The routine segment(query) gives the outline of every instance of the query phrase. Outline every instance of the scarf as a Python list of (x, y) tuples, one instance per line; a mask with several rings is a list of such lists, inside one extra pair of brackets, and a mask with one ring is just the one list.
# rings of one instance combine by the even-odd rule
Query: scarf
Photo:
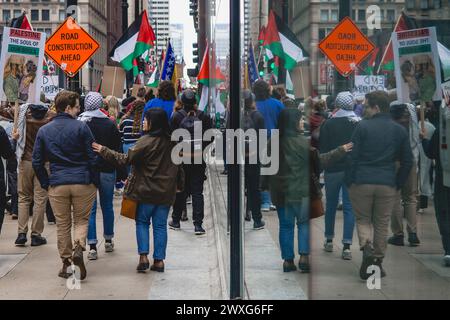
[(361, 120), (360, 117), (357, 116), (354, 111), (347, 110), (341, 109), (340, 109), (331, 117), (336, 118), (341, 118), (346, 117), (351, 119), (355, 121), (359, 121)]
[(31, 104), (23, 104), (20, 108), (17, 124), (17, 129), (20, 134), (17, 142), (16, 149), (16, 154), (17, 160), (20, 164), (23, 155), (26, 142), (26, 114), (30, 105)]
[(83, 113), (79, 115), (78, 120), (84, 122), (88, 122), (92, 120), (92, 118), (109, 118), (99, 109), (92, 111), (86, 111)]

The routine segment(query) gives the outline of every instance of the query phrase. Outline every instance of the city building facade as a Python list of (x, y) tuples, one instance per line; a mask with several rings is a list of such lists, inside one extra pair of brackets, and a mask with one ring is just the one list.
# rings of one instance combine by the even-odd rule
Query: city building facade
[(182, 24), (170, 24), (170, 37), (174, 52), (175, 52), (176, 58), (177, 63), (181, 63), (182, 59), (183, 59), (184, 45), (184, 25)]
[(169, 0), (148, 0), (148, 10), (150, 22), (153, 28), (155, 33), (158, 40), (157, 47), (157, 55), (160, 56), (161, 51), (165, 49), (167, 41), (170, 36), (170, 21), (169, 17), (170, 13), (170, 9)]

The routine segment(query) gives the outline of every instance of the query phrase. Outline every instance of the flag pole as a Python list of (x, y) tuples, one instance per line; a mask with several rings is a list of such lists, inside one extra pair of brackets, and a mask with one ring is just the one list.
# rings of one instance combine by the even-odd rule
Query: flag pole
[[(382, 64), (386, 56), (388, 51), (392, 44), (392, 39), (390, 38), (387, 46), (384, 52), (379, 66), (378, 67), (377, 74), (379, 74), (382, 66)], [(396, 24), (395, 24), (393, 32), (396, 30), (400, 22), (400, 21), (404, 14), (403, 10), (397, 20)]]

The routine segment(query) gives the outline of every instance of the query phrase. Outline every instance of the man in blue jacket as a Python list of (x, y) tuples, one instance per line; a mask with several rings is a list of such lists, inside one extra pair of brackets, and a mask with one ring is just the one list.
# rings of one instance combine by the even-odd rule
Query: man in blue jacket
[[(57, 95), (55, 100), (57, 115), (52, 122), (40, 128), (37, 135), (32, 157), (32, 164), (43, 189), (48, 189), (49, 199), (56, 218), (57, 232), (57, 244), (60, 256), (63, 262), (63, 268), (59, 273), (59, 277), (68, 278), (71, 274), (66, 270), (73, 262), (79, 269), (79, 279), (83, 280), (86, 276), (86, 270), (83, 259), (83, 254), (85, 250), (90, 211), (96, 196), (98, 181), (98, 173), (95, 169), (96, 156), (91, 146), (95, 139), (86, 123), (75, 120), (80, 110), (79, 97), (77, 93), (66, 91), (62, 91)], [(46, 170), (44, 161), (50, 161), (50, 175)], [(74, 228), (74, 238), (72, 243), (72, 224)]]
[[(351, 164), (347, 182), (351, 185), (349, 189), (350, 197), (355, 215), (360, 247), (363, 252), (363, 259), (360, 271), (360, 277), (365, 281), (370, 277), (369, 268), (372, 264), (379, 268), (381, 277), (386, 275), (382, 267), (382, 262), (386, 252), (389, 223), (393, 207), (397, 198), (397, 192), (404, 186), (413, 164), (413, 157), (407, 131), (400, 125), (392, 120), (390, 113), (390, 108), (388, 94), (383, 91), (375, 91), (366, 95), (366, 113), (370, 118), (361, 121), (355, 130), (352, 139), (354, 145), (351, 157)], [(396, 164), (397, 160), (400, 166), (397, 171)]]

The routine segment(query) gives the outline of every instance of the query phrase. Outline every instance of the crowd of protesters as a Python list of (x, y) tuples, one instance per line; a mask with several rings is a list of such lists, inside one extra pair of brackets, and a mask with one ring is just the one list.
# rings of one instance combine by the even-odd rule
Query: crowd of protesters
[[(134, 96), (120, 101), (112, 96), (102, 97), (100, 93), (90, 92), (82, 97), (77, 92), (63, 91), (57, 95), (53, 104), (24, 104), (20, 108), (16, 125), (3, 120), (0, 127), (0, 155), (6, 162), (6, 173), (0, 160), (0, 232), (6, 207), (18, 219), (18, 235), (14, 245), (23, 246), (28, 242), (29, 222), (31, 214), (31, 246), (40, 246), (48, 243), (43, 236), (45, 215), (50, 223), (56, 222), (57, 244), (62, 264), (59, 277), (70, 278), (72, 264), (79, 267), (81, 281), (87, 276), (83, 252), (88, 250), (87, 259), (98, 260), (97, 213), (97, 195), (103, 218), (103, 235), (106, 254), (114, 251), (114, 194), (123, 196), (123, 203), (134, 207), (138, 256), (137, 272), (153, 271), (164, 272), (169, 229), (180, 230), (180, 221), (186, 221), (186, 202), (192, 197), (192, 219), (195, 235), (205, 235), (204, 182), (207, 178), (203, 153), (206, 143), (195, 141), (194, 130), (200, 122), (203, 132), (213, 127), (213, 118), (198, 108), (198, 95), (188, 88), (177, 98), (172, 82), (161, 81), (156, 98), (152, 91), (141, 87)], [(417, 213), (427, 208), (429, 198), (434, 196), (436, 215), (445, 253), (444, 264), (450, 267), (450, 231), (449, 188), (444, 186), (439, 151), (439, 128), (436, 107), (431, 105), (427, 108), (425, 126), (420, 126), (417, 106), (396, 101), (395, 92), (376, 91), (356, 99), (351, 92), (340, 92), (335, 98), (329, 97), (325, 100), (309, 97), (303, 104), (288, 97), (285, 90), (274, 89), (265, 80), (257, 80), (252, 89), (243, 91), (243, 126), (245, 130), (267, 130), (268, 150), (279, 150), (279, 171), (270, 177), (261, 175), (262, 163), (259, 150), (253, 155), (247, 147), (253, 141), (245, 140), (245, 185), (247, 200), (245, 220), (253, 222), (253, 230), (265, 229), (263, 213), (276, 210), (279, 224), (279, 243), (284, 272), (296, 271), (310, 272), (310, 220), (324, 215), (324, 251), (334, 252), (335, 224), (337, 211), (343, 211), (342, 260), (352, 260), (353, 235), (355, 227), (363, 257), (360, 273), (362, 280), (370, 277), (369, 266), (378, 265), (382, 276), (387, 275), (382, 265), (389, 244), (403, 247), (406, 234), (409, 245), (418, 247), (421, 243), (417, 234)], [(200, 155), (201, 161), (175, 164), (171, 156), (176, 142), (170, 138), (175, 129), (185, 129), (192, 135), (190, 152), (184, 150), (183, 157), (194, 159)], [(149, 262), (150, 246), (149, 227), (153, 224), (153, 264)], [(298, 265), (294, 260), (296, 225)], [(279, 140), (274, 142), (271, 138), (275, 129), (279, 130)], [(406, 218), (406, 233), (402, 218)], [(168, 221), (171, 207), (172, 219)], [(8, 207), (7, 192), (10, 196)]]

